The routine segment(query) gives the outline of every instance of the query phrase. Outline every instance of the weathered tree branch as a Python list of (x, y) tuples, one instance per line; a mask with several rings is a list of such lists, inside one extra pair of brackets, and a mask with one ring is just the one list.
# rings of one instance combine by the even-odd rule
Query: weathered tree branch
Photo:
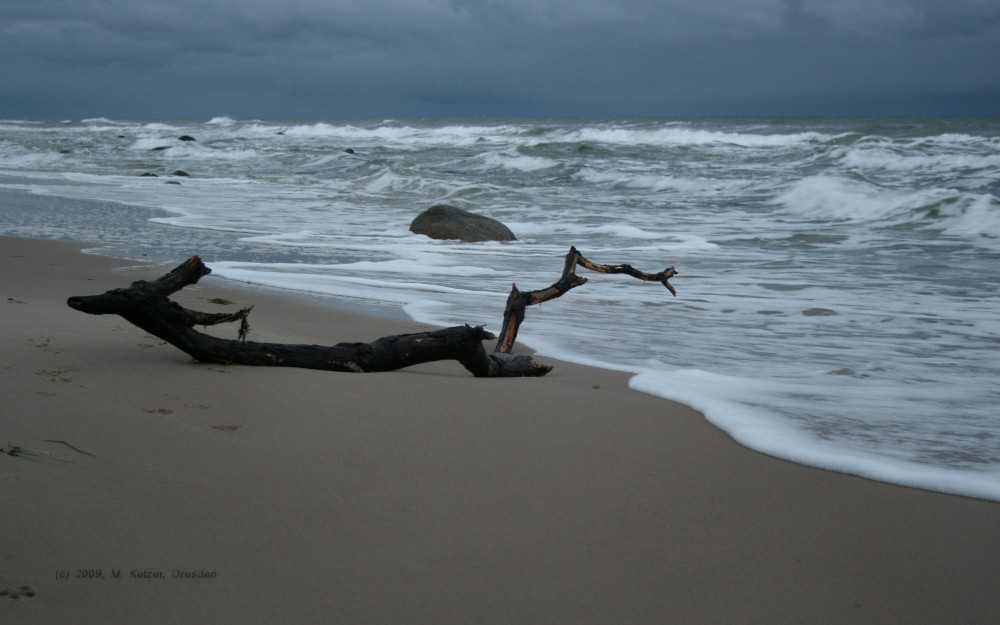
[(627, 264), (611, 265), (596, 264), (587, 259), (573, 246), (567, 254), (561, 278), (548, 288), (525, 292), (519, 290), (515, 283), (507, 300), (501, 334), (495, 348), (495, 353), (509, 353), (514, 345), (519, 328), (524, 319), (526, 306), (539, 304), (561, 296), (570, 290), (586, 283), (587, 279), (576, 274), (574, 268), (578, 265), (599, 273), (623, 273), (644, 281), (653, 281), (660, 282), (676, 297), (676, 291), (668, 279), (678, 274), (673, 266), (655, 274), (651, 274), (639, 271)]
[(428, 332), (386, 337), (370, 343), (342, 343), (332, 346), (261, 343), (224, 339), (198, 332), (194, 327), (238, 320), (242, 322), (241, 335), (245, 335), (248, 308), (231, 315), (207, 314), (187, 309), (170, 300), (167, 296), (197, 281), (212, 271), (197, 257), (193, 257), (156, 281), (136, 281), (128, 288), (112, 290), (100, 295), (70, 297), (67, 304), (77, 310), (91, 314), (118, 314), (138, 327), (182, 350), (198, 361), (212, 363), (295, 367), (348, 372), (372, 372), (393, 370), (433, 361), (455, 359), (474, 375), (480, 377), (543, 375), (552, 368), (538, 363), (528, 356), (488, 355), (481, 342), (496, 338), (481, 327), (460, 326)]
[[(438, 360), (456, 360), (476, 377), (513, 377), (546, 375), (552, 368), (534, 361), (530, 356), (510, 354), (527, 306), (553, 299), (588, 281), (574, 272), (577, 265), (602, 273), (624, 273), (645, 281), (659, 281), (672, 293), (676, 294), (668, 279), (677, 274), (673, 267), (656, 274), (643, 273), (627, 265), (600, 265), (587, 260), (573, 247), (567, 255), (562, 277), (547, 289), (523, 292), (513, 286), (506, 307), (501, 335), (493, 353), (487, 354), (482, 342), (497, 338), (482, 327), (458, 326), (426, 332), (384, 337), (371, 343), (341, 343), (331, 346), (249, 342), (245, 340), (249, 327), (247, 319), (252, 307), (229, 314), (216, 314), (190, 310), (170, 300), (169, 296), (212, 272), (198, 257), (193, 257), (155, 281), (136, 281), (127, 288), (115, 289), (99, 295), (69, 297), (69, 307), (91, 314), (117, 314), (138, 327), (182, 350), (198, 361), (212, 363), (294, 367), (349, 372), (370, 372), (389, 371)], [(223, 339), (197, 331), (195, 327), (236, 321), (241, 323), (238, 340)]]

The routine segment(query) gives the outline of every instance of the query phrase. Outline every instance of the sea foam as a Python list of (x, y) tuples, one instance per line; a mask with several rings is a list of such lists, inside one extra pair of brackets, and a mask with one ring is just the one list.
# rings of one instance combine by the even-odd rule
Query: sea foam
[[(46, 201), (19, 212), (6, 232), (91, 240), (111, 253), (175, 262), (194, 253), (202, 254), (218, 278), (397, 306), (419, 321), (442, 325), (471, 323), (497, 330), (512, 283), (523, 289), (546, 288), (558, 279), (570, 245), (597, 263), (626, 263), (651, 273), (675, 264), (677, 298), (659, 284), (578, 269), (588, 283), (529, 311), (519, 338), (546, 356), (636, 373), (634, 388), (692, 404), (743, 444), (790, 460), (893, 482), (999, 500), (1000, 442), (998, 431), (1000, 322), (998, 140), (1000, 127), (990, 121), (834, 120), (358, 120), (244, 121), (220, 116), (201, 123), (175, 120), (4, 123), (0, 147), (0, 186), (29, 191)], [(418, 212), (444, 201), (505, 222), (519, 239), (505, 244), (438, 241), (407, 231)], [(193, 177), (172, 179), (139, 177), (145, 171), (167, 172), (185, 169)]]

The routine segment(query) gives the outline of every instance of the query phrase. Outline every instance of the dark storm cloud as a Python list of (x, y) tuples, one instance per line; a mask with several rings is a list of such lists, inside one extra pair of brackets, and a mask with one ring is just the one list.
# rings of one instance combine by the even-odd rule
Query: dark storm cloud
[(118, 1), (6, 0), (0, 8), (0, 116), (246, 116), (571, 115), (1000, 113), (1000, 75), (991, 67), (1000, 55), (1000, 0), (664, 0), (242, 0)]

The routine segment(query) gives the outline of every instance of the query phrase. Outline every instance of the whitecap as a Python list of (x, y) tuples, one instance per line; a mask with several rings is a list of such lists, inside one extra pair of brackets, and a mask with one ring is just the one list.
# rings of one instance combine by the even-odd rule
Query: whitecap
[(940, 228), (943, 232), (950, 235), (959, 236), (1000, 248), (1000, 200), (990, 194), (982, 195), (965, 195), (962, 199), (941, 210), (948, 214), (941, 222), (926, 226)]
[(773, 199), (773, 203), (784, 207), (788, 212), (801, 218), (836, 221), (882, 222), (886, 225), (918, 221), (924, 217), (917, 209), (935, 205), (955, 197), (956, 193), (940, 189), (912, 190), (894, 190), (834, 175), (820, 174), (799, 180)]

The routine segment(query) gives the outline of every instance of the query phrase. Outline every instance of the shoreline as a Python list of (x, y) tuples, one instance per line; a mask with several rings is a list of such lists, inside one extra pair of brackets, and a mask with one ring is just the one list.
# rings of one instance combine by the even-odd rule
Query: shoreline
[[(709, 395), (677, 392), (685, 383), (672, 384), (657, 379), (655, 372), (573, 355), (557, 350), (551, 359), (628, 374), (630, 389), (669, 401), (680, 403), (702, 413), (707, 421), (747, 448), (781, 459), (820, 469), (833, 471), (897, 485), (1000, 502), (1000, 489), (993, 476), (906, 460), (895, 462), (888, 457), (828, 444), (816, 437), (803, 439), (796, 445), (775, 440), (801, 436), (793, 428), (758, 438), (755, 432), (761, 429), (771, 431), (773, 423), (754, 424), (744, 416), (733, 417), (729, 409), (712, 407)], [(262, 248), (236, 241), (226, 233), (206, 232), (207, 238), (192, 249), (187, 238), (177, 236), (175, 228), (155, 222), (152, 217), (172, 214), (168, 211), (116, 201), (81, 200), (55, 195), (37, 194), (27, 189), (0, 188), (0, 210), (6, 218), (21, 225), (14, 231), (27, 231), (29, 239), (48, 222), (58, 222), (62, 240), (101, 240), (86, 248), (88, 253), (132, 260), (139, 263), (160, 261), (172, 267), (191, 254), (214, 249), (225, 249), (227, 255), (235, 253), (260, 261), (268, 255)], [(416, 321), (397, 304), (293, 289), (226, 278), (229, 287), (290, 297), (301, 297), (315, 305), (343, 309), (351, 312), (409, 320), (423, 328), (433, 327), (422, 321)], [(522, 343), (519, 350), (534, 354), (537, 350)], [(135, 247), (136, 231), (141, 232), (142, 247)], [(521, 334), (530, 345), (530, 331)], [(215, 264), (210, 258), (204, 258), (210, 266)], [(672, 387), (671, 392), (662, 392), (664, 387)]]
[[(1000, 618), (1000, 503), (891, 485), (786, 462), (742, 447), (690, 408), (628, 388), (629, 374), (554, 361), (555, 370), (541, 379), (478, 380), (455, 363), (441, 362), (390, 373), (356, 374), (199, 364), (121, 319), (84, 315), (64, 305), (70, 295), (89, 295), (161, 275), (181, 261), (148, 265), (80, 252), (90, 244), (0, 237), (6, 425), (1, 445), (17, 444), (49, 455), (0, 455), (0, 477), (7, 502), (1, 548), (0, 590), (30, 587), (33, 596), (0, 596), (0, 615), (9, 623), (133, 622), (151, 618), (173, 622), (536, 623), (738, 622), (799, 623), (990, 623)], [(173, 297), (191, 308), (220, 313), (208, 300), (220, 296), (239, 305), (255, 304), (251, 336), (264, 341), (325, 344), (421, 330), (420, 323), (324, 305), (302, 296), (214, 284), (210, 276)], [(173, 570), (202, 577), (173, 579)]]

